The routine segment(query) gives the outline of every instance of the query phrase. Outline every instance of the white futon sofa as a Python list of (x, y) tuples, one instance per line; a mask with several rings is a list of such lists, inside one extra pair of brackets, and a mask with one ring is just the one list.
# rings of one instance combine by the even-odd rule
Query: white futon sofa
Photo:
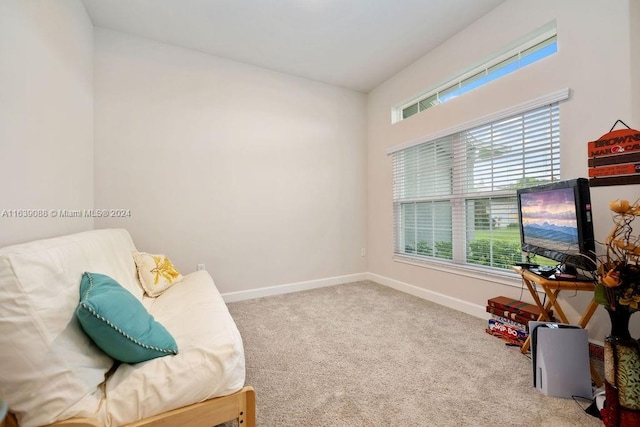
[[(253, 389), (245, 386), (245, 360), (240, 334), (209, 274), (203, 270), (183, 276), (158, 296), (150, 298), (142, 288), (132, 253), (138, 252), (128, 232), (122, 229), (106, 229), (86, 232), (7, 247), (0, 249), (0, 397), (8, 403), (10, 414), (6, 425), (36, 426), (52, 424), (82, 426), (158, 425), (169, 426), (213, 426), (236, 418), (241, 426), (255, 425), (255, 401)], [(141, 303), (146, 315), (163, 327), (175, 341), (178, 350), (140, 363), (129, 363), (113, 360), (89, 335), (78, 314), (81, 281), (98, 277), (112, 279)], [(90, 308), (89, 317), (97, 321), (104, 321), (107, 329), (113, 325)]]

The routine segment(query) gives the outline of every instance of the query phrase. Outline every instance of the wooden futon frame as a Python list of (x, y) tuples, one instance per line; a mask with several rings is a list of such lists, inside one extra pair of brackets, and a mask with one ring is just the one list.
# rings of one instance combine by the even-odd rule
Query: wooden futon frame
[[(125, 427), (140, 427), (144, 426), (163, 427), (183, 426), (196, 427), (211, 427), (236, 419), (239, 427), (255, 427), (255, 393), (253, 388), (247, 385), (241, 390), (231, 395), (214, 398), (143, 419), (126, 425)], [(74, 418), (52, 424), (48, 427), (103, 427), (91, 419), (78, 418)], [(17, 421), (12, 414), (8, 414), (7, 418), (0, 423), (0, 427), (18, 427)]]

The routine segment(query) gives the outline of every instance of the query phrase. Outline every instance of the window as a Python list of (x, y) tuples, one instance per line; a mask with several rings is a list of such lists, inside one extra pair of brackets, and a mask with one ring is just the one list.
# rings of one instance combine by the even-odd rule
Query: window
[(392, 112), (393, 122), (398, 122), (465, 93), (506, 75), (557, 52), (557, 35), (555, 23), (551, 23), (525, 37), (523, 41), (517, 41), (515, 47), (509, 46), (494, 54), (480, 65), (474, 66), (469, 70), (460, 74), (433, 88), (395, 107)]
[(393, 156), (394, 254), (398, 257), (427, 261), (494, 269), (510, 269), (513, 264), (521, 260), (516, 194), (517, 188), (558, 180), (560, 176), (559, 151), (559, 100), (568, 97), (567, 89), (552, 102), (521, 112), (480, 124), (423, 142), (414, 142), (389, 151)]

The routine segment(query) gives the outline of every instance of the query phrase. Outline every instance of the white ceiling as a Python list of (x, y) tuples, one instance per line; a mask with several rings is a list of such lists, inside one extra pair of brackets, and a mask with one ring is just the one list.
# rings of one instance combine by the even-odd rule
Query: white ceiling
[(504, 1), (500, 0), (82, 0), (95, 26), (123, 32), (302, 77), (364, 92), (368, 92)]

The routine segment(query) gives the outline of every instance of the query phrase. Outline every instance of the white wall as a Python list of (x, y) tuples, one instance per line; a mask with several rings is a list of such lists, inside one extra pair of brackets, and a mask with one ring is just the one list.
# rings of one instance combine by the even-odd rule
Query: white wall
[(93, 220), (89, 218), (51, 218), (29, 219), (2, 217), (3, 210), (26, 209), (90, 209), (93, 205), (93, 26), (80, 0), (39, 1), (29, 0), (3, 0), (0, 4), (0, 183), (0, 246), (79, 231), (93, 228)]
[(640, 24), (640, 0), (630, 0), (629, 24), (631, 29), (631, 43), (630, 50), (631, 54), (632, 98), (632, 112), (631, 123), (627, 123), (632, 129), (640, 129)]
[(95, 29), (95, 193), (96, 207), (131, 209), (132, 218), (95, 220), (97, 228), (124, 227), (130, 230), (139, 250), (166, 253), (182, 272), (195, 271), (197, 263), (204, 263), (223, 293), (366, 272), (366, 258), (361, 258), (361, 248), (366, 247), (365, 95), (358, 93), (111, 31)]
[[(568, 0), (560, 2), (545, 0), (541, 1), (510, 1), (506, 2), (370, 93), (368, 105), (368, 217), (369, 271), (382, 277), (419, 288), (474, 307), (475, 313), (481, 315), (488, 298), (501, 295), (533, 301), (515, 278), (509, 285), (484, 277), (472, 277), (394, 262), (392, 252), (392, 201), (391, 158), (384, 153), (388, 147), (431, 134), (567, 87), (571, 89), (571, 98), (561, 103), (561, 167), (564, 178), (587, 176), (587, 142), (607, 133), (618, 118), (632, 122), (635, 107), (636, 121), (639, 98), (632, 98), (631, 53), (629, 11), (629, 1), (604, 2), (597, 0)], [(391, 106), (453, 75), (554, 19), (557, 20), (558, 53), (458, 98), (394, 125), (390, 121)], [(640, 186), (596, 187), (592, 192), (597, 239), (603, 239), (612, 224), (606, 203), (613, 198), (637, 199)], [(564, 292), (569, 319), (577, 321), (591, 294)], [(591, 336), (601, 340), (608, 329), (608, 320), (603, 309), (599, 309), (595, 320), (590, 329)], [(631, 321), (640, 323), (640, 317)]]

